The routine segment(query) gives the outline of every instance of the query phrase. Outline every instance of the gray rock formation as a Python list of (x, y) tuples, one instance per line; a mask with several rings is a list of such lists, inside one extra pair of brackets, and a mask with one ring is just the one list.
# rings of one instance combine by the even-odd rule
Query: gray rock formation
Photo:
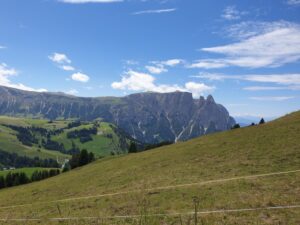
[(155, 143), (163, 141), (175, 141), (186, 140), (203, 135), (219, 131), (223, 131), (231, 128), (235, 123), (234, 119), (230, 117), (228, 112), (221, 104), (216, 104), (212, 96), (208, 96), (206, 100), (202, 97), (199, 99), (193, 99), (192, 94), (186, 92), (160, 93), (154, 93), (150, 92), (144, 93), (134, 94), (124, 97), (110, 97), (88, 98), (76, 97), (67, 95), (60, 93), (40, 93), (24, 91), (0, 86), (0, 114), (4, 115), (17, 116), (42, 117), (50, 119), (65, 118), (79, 118), (83, 120), (93, 120), (99, 118), (115, 124), (133, 137), (145, 143)]

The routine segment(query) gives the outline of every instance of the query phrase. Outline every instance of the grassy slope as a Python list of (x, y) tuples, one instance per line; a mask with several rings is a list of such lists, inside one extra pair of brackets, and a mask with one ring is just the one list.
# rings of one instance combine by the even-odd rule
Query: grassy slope
[(56, 151), (51, 151), (43, 148), (38, 151), (38, 147), (36, 146), (29, 147), (24, 145), (18, 140), (16, 136), (17, 132), (11, 129), (4, 126), (3, 125), (27, 126), (35, 126), (42, 127), (48, 129), (58, 129), (67, 126), (68, 121), (55, 121), (52, 123), (48, 123), (48, 120), (37, 119), (23, 118), (17, 118), (4, 116), (0, 116), (0, 149), (8, 152), (15, 153), (19, 155), (25, 155), (29, 157), (39, 157), (43, 159), (50, 158), (56, 159), (57, 157), (60, 159), (68, 158), (69, 156)]
[[(82, 143), (78, 139), (68, 139), (66, 134), (70, 131), (75, 130), (85, 129), (84, 128), (88, 129), (93, 127), (92, 123), (86, 125), (82, 125), (78, 127), (67, 129), (62, 133), (59, 135), (52, 138), (53, 140), (64, 144), (65, 148), (70, 149), (72, 145), (72, 140), (73, 140), (76, 145), (77, 146), (81, 149), (86, 149), (91, 152), (92, 152), (97, 156), (104, 156), (108, 155), (112, 152), (118, 152), (122, 151), (119, 148), (118, 143), (119, 145), (119, 140), (118, 136), (114, 133), (112, 129), (109, 125), (109, 123), (102, 122), (98, 128), (98, 134), (96, 135), (92, 135), (93, 141)], [(112, 135), (112, 139), (106, 137), (107, 133)]]
[[(207, 136), (146, 152), (124, 156), (99, 160), (92, 164), (44, 181), (0, 191), (0, 206), (37, 202), (130, 190), (145, 190), (146, 188), (205, 181), (247, 175), (300, 169), (300, 111), (264, 125), (239, 129)], [(150, 213), (183, 212), (191, 211), (193, 207), (192, 200), (193, 196), (198, 196), (201, 200), (199, 210), (262, 207), (278, 205), (293, 205), (300, 204), (300, 173), (289, 174), (246, 180), (239, 180), (221, 183), (213, 183), (201, 186), (192, 186), (167, 190), (154, 191), (150, 193), (144, 192), (97, 198), (58, 203), (61, 213), (59, 213), (57, 204), (53, 203), (18, 208), (18, 210), (12, 209), (0, 209), (0, 217), (11, 216), (13, 211), (13, 217), (23, 217), (90, 216), (138, 214), (145, 202)], [(232, 224), (276, 224), (280, 222), (287, 224), (300, 224), (300, 209), (290, 209), (288, 210), (268, 211), (203, 215), (201, 219), (209, 224), (223, 223)], [(78, 221), (77, 224), (90, 224), (85, 221)], [(135, 224), (132, 220), (127, 224)], [(169, 222), (170, 218), (163, 218)]]
[[(34, 126), (41, 127), (47, 129), (55, 129), (66, 128), (68, 124), (71, 120), (56, 120), (51, 123), (47, 120), (39, 119), (21, 118), (17, 118), (4, 116), (0, 116), (0, 149), (10, 152), (16, 153), (20, 155), (25, 155), (30, 157), (51, 158), (56, 159), (57, 157), (60, 159), (69, 158), (69, 156), (61, 153), (57, 151), (53, 151), (41, 148), (38, 152), (38, 146), (34, 146), (30, 147), (26, 146), (19, 142), (16, 136), (17, 132), (2, 125), (29, 126)], [(92, 152), (97, 156), (103, 156), (108, 155), (112, 152), (116, 153), (121, 152), (119, 145), (119, 138), (113, 131), (110, 127), (108, 123), (103, 122), (98, 129), (99, 132), (98, 135), (93, 135), (93, 141), (87, 142), (83, 144), (77, 139), (73, 140), (76, 145), (81, 149), (86, 149)], [(67, 132), (77, 129), (78, 130), (85, 128), (90, 128), (94, 125), (91, 123), (74, 128), (70, 129), (65, 129), (64, 132), (56, 136), (52, 137), (53, 140), (64, 144), (66, 149), (70, 149), (72, 141), (69, 139), (67, 139)], [(113, 138), (111, 139), (103, 135), (111, 134)]]

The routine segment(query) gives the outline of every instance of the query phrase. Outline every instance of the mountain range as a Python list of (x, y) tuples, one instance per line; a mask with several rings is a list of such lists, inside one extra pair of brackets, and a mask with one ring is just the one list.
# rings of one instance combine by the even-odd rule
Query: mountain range
[(60, 118), (66, 119), (73, 118), (77, 118), (81, 120), (90, 121), (98, 119), (115, 124), (134, 138), (145, 143), (158, 143), (164, 141), (174, 142), (187, 140), (196, 137), (214, 132), (228, 130), (235, 124), (235, 120), (231, 117), (225, 107), (216, 103), (213, 97), (210, 94), (206, 99), (202, 96), (198, 99), (193, 99), (192, 94), (187, 92), (182, 92), (160, 93), (149, 92), (134, 94), (123, 97), (97, 97), (91, 98), (77, 97), (60, 93), (42, 92), (44, 93), (26, 91), (0, 86), (0, 115), (44, 118), (52, 120)]

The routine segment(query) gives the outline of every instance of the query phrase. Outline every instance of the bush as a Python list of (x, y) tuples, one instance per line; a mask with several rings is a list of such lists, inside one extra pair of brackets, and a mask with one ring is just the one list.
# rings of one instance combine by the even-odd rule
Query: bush
[(232, 128), (232, 129), (236, 129), (240, 128), (240, 124), (235, 124)]

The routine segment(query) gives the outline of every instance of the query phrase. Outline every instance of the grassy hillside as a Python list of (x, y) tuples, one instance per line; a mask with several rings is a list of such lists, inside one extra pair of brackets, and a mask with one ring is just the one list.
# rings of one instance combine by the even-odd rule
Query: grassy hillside
[[(194, 208), (193, 199), (199, 199), (199, 224), (300, 224), (300, 208), (278, 209), (269, 207), (300, 205), (300, 127), (300, 111), (277, 120), (263, 125), (243, 128), (215, 134), (141, 153), (102, 159), (86, 166), (44, 181), (0, 191), (0, 218), (5, 218), (10, 223), (14, 222), (9, 219), (26, 218), (37, 218), (43, 221), (27, 221), (26, 224), (148, 224), (182, 224), (188, 224), (190, 213)], [(206, 211), (218, 210), (266, 208), (270, 208), (251, 211), (234, 212), (220, 212), (202, 213)], [(56, 217), (71, 218), (76, 220), (68, 221), (48, 220)], [(133, 218), (106, 218), (112, 216), (141, 215)], [(168, 214), (168, 216), (151, 216), (151, 214)], [(248, 177), (256, 174), (270, 174), (256, 177)], [(276, 174), (285, 171), (294, 171), (288, 173)], [(182, 213), (181, 219), (177, 213)], [(96, 217), (107, 219), (101, 220)], [(20, 205), (16, 207), (6, 207)]]
[(42, 144), (42, 139), (46, 140), (46, 137), (42, 137), (37, 131), (34, 135), (38, 139), (38, 143), (31, 146), (24, 145), (18, 140), (17, 135), (19, 132), (8, 126), (27, 127), (34, 127), (46, 129), (49, 131), (53, 131), (61, 129), (63, 131), (56, 134), (51, 135), (51, 140), (64, 145), (65, 149), (68, 150), (72, 147), (72, 142), (80, 149), (86, 149), (92, 152), (97, 156), (104, 156), (112, 154), (110, 153), (118, 154), (126, 152), (129, 139), (117, 133), (111, 124), (102, 122), (97, 124), (97, 134), (91, 136), (93, 140), (83, 143), (80, 142), (79, 138), (71, 139), (67, 138), (67, 133), (76, 130), (88, 129), (94, 126), (94, 122), (87, 122), (79, 126), (70, 128), (67, 126), (75, 120), (57, 120), (49, 122), (49, 120), (23, 118), (19, 118), (0, 116), (0, 150), (27, 156), (30, 157), (51, 158), (55, 159), (58, 158), (62, 160), (71, 156), (69, 155), (50, 148), (46, 149)]

